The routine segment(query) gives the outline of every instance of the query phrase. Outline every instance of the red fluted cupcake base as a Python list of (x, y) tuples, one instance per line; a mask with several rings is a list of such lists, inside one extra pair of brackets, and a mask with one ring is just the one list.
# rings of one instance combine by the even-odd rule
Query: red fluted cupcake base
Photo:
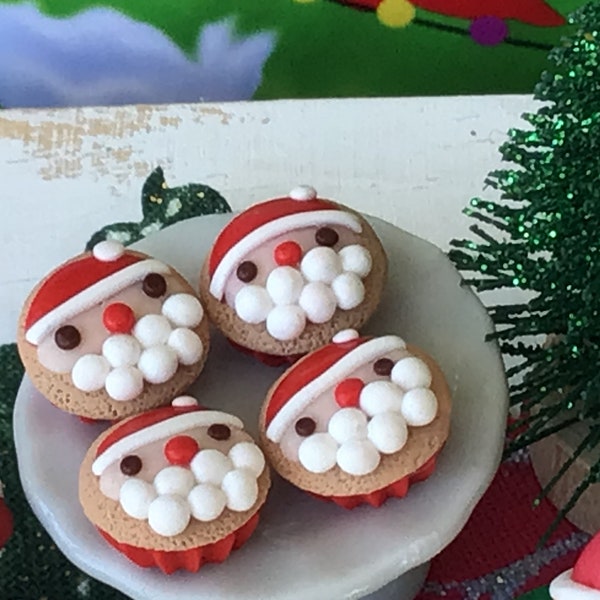
[(178, 570), (185, 570), (191, 572), (196, 572), (206, 563), (214, 563), (223, 562), (233, 550), (240, 548), (249, 538), (257, 526), (259, 518), (259, 513), (255, 513), (244, 525), (221, 540), (210, 544), (180, 551), (167, 551), (144, 548), (120, 542), (111, 537), (107, 532), (100, 529), (98, 530), (105, 540), (138, 566), (146, 568), (151, 567), (158, 567), (166, 574), (170, 574)]
[(352, 509), (364, 504), (368, 504), (374, 507), (379, 507), (389, 499), (394, 497), (401, 498), (406, 495), (411, 485), (425, 480), (434, 472), (435, 468), (437, 455), (434, 455), (423, 465), (415, 472), (392, 483), (385, 487), (366, 494), (360, 494), (348, 496), (322, 496), (317, 494), (311, 493), (314, 497), (327, 501), (330, 501), (346, 509)]

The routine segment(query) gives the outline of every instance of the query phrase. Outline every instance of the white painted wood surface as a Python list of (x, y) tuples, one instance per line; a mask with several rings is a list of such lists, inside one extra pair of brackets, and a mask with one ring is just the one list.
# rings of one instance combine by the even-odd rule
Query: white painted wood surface
[(3, 185), (0, 221), (1, 240), (6, 259), (0, 270), (0, 344), (13, 340), (21, 304), (31, 288), (47, 271), (82, 249), (90, 234), (102, 226), (115, 221), (137, 221), (140, 217), (140, 189), (145, 178), (153, 168), (161, 164), (171, 187), (192, 181), (205, 183), (219, 190), (236, 210), (265, 198), (284, 193), (300, 182), (314, 185), (321, 195), (335, 198), (362, 211), (379, 216), (446, 249), (451, 238), (465, 235), (470, 223), (460, 212), (472, 196), (482, 193), (485, 175), (500, 164), (498, 149), (509, 127), (520, 125), (520, 114), (534, 107), (532, 98), (521, 96), (293, 101), (73, 109), (39, 111), (12, 110), (0, 112), (0, 163)]

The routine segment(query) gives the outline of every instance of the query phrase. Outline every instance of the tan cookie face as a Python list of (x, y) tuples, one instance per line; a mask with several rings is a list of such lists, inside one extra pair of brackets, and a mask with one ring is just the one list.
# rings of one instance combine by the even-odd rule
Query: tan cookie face
[(320, 346), (340, 329), (360, 326), (373, 312), (379, 301), (386, 273), (386, 258), (380, 243), (372, 229), (360, 215), (338, 204), (316, 198), (310, 188), (299, 188), (310, 198), (294, 199), (295, 189), (290, 196), (255, 205), (234, 219), (218, 237), (201, 274), (201, 295), (211, 317), (229, 338), (247, 348), (278, 355), (299, 354)]
[(448, 435), (450, 406), (449, 392), (443, 375), (432, 359), (417, 349), (407, 347), (397, 336), (385, 336), (365, 341), (350, 341), (327, 346), (307, 356), (288, 370), (272, 388), (261, 413), (261, 438), (266, 452), (275, 469), (292, 482), (302, 488), (324, 496), (349, 496), (373, 492), (415, 473), (440, 450)]
[(242, 422), (236, 417), (219, 411), (166, 407), (147, 412), (120, 423), (103, 434), (86, 455), (80, 471), (80, 498), (86, 514), (94, 524), (120, 542), (161, 550), (202, 545), (216, 541), (241, 527), (263, 505), (269, 485), (269, 476), (262, 451), (244, 430)]
[(95, 248), (96, 254), (86, 253), (62, 265), (41, 282), (28, 298), (21, 316), (18, 337), (19, 350), (27, 371), (37, 388), (58, 407), (81, 416), (97, 419), (113, 419), (137, 413), (145, 409), (167, 403), (190, 384), (201, 371), (208, 349), (208, 322), (200, 302), (187, 282), (172, 267), (140, 253), (125, 250), (115, 242), (103, 242)]

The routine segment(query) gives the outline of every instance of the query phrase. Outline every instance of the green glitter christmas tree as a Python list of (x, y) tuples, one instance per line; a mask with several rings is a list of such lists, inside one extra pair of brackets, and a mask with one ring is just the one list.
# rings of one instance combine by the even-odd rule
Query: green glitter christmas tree
[[(478, 222), (470, 227), (474, 239), (451, 241), (450, 258), (465, 275), (465, 282), (480, 292), (501, 289), (519, 289), (525, 299), (519, 304), (499, 304), (489, 308), (497, 331), (489, 337), (497, 339), (501, 350), (517, 364), (508, 370), (512, 405), (521, 407), (520, 415), (511, 427), (514, 436), (508, 452), (521, 448), (580, 421), (586, 423), (588, 431), (571, 457), (543, 490), (544, 495), (583, 451), (600, 446), (600, 1), (584, 6), (569, 18), (576, 32), (549, 53), (550, 66), (536, 87), (534, 97), (544, 103), (537, 112), (523, 115), (527, 127), (508, 131), (508, 140), (500, 149), (503, 159), (511, 166), (489, 174), (485, 184), (500, 193), (500, 200), (473, 199), (465, 212)], [(589, 485), (600, 480), (599, 463), (594, 465), (559, 514), (556, 522), (572, 508)]]

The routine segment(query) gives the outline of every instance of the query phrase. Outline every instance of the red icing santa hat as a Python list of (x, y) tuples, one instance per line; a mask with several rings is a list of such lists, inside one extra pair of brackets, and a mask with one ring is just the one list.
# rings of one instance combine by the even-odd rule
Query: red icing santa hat
[(360, 338), (355, 330), (345, 330), (334, 336), (332, 343), (310, 354), (287, 372), (272, 394), (265, 413), (266, 434), (271, 441), (279, 443), (287, 429), (317, 397), (343, 380), (353, 375), (357, 369), (395, 350), (406, 349), (406, 344), (400, 337), (391, 335), (372, 338)]
[(592, 539), (587, 545), (578, 559), (573, 569), (563, 573), (553, 580), (550, 586), (550, 594), (554, 600), (600, 600), (600, 531)]
[(341, 210), (335, 203), (317, 197), (316, 191), (311, 186), (299, 186), (290, 192), (288, 196), (270, 200), (252, 206), (238, 215), (224, 228), (215, 241), (209, 258), (210, 292), (216, 299), (221, 300), (227, 279), (247, 254), (269, 240), (296, 229), (311, 226), (340, 225), (359, 233), (363, 230), (360, 221), (354, 214)]
[(167, 265), (155, 259), (145, 259), (126, 251), (120, 242), (110, 240), (97, 243), (92, 252), (57, 269), (46, 279), (37, 292), (31, 303), (25, 319), (25, 336), (27, 341), (36, 345), (46, 336), (67, 320), (99, 303), (152, 273), (167, 274), (170, 270)]
[(175, 436), (195, 428), (207, 426), (214, 424), (223, 424), (239, 429), (243, 429), (243, 424), (241, 420), (233, 415), (219, 411), (205, 409), (199, 406), (196, 400), (189, 396), (182, 396), (173, 400), (171, 406), (164, 407), (152, 410), (133, 417), (114, 429), (101, 443), (98, 447), (95, 460), (92, 465), (92, 471), (96, 476), (100, 476), (108, 466), (121, 459), (135, 450), (158, 440)]

